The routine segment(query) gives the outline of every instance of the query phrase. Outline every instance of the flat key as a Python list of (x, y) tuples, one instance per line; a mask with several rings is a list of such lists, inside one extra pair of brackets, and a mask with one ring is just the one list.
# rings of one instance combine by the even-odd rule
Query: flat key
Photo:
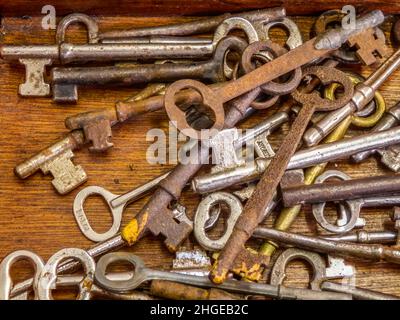
[(303, 133), (315, 110), (319, 110), (324, 111), (336, 109), (344, 105), (351, 97), (353, 93), (353, 89), (351, 81), (345, 74), (333, 68), (325, 67), (310, 67), (303, 71), (303, 76), (309, 76), (313, 75), (319, 78), (322, 84), (327, 84), (335, 82), (341, 83), (344, 92), (342, 97), (335, 101), (323, 100), (317, 93), (305, 94), (301, 94), (297, 91), (293, 92), (293, 97), (299, 102), (304, 105), (292, 125), (290, 131), (286, 136), (281, 146), (261, 178), (252, 196), (246, 204), (242, 214), (238, 219), (233, 232), (227, 244), (222, 251), (220, 256), (214, 265), (210, 276), (213, 282), (218, 283), (222, 283), (226, 278), (228, 272), (241, 249), (249, 238), (260, 221), (261, 214), (271, 202), (275, 192), (291, 158), (295, 151)]
[[(229, 280), (220, 285), (216, 285), (209, 281), (208, 277), (201, 277), (182, 274), (177, 274), (172, 272), (162, 271), (146, 268), (142, 260), (137, 256), (130, 253), (120, 252), (107, 254), (98, 260), (95, 276), (98, 283), (106, 289), (115, 292), (124, 292), (132, 290), (136, 288), (145, 281), (154, 280), (163, 280), (186, 284), (200, 287), (211, 288), (215, 288), (240, 293), (244, 293), (256, 295), (264, 295), (282, 299), (349, 299), (349, 295), (330, 295), (323, 292), (304, 289), (299, 289), (280, 286), (274, 286), (266, 284)], [(133, 265), (135, 269), (134, 275), (131, 279), (124, 281), (114, 281), (107, 278), (106, 269), (113, 262), (127, 262)]]

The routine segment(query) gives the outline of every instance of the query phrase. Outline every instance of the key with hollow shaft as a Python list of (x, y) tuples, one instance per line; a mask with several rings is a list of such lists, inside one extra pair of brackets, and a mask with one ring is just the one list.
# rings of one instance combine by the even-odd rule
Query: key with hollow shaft
[[(107, 290), (114, 292), (124, 292), (133, 290), (145, 281), (156, 280), (166, 280), (200, 287), (211, 288), (215, 288), (240, 293), (245, 293), (255, 295), (264, 295), (281, 299), (300, 299), (304, 300), (313, 299), (319, 300), (330, 299), (342, 299), (346, 300), (350, 299), (348, 294), (339, 294), (333, 295), (332, 293), (310, 290), (263, 284), (233, 280), (227, 280), (224, 284), (218, 285), (213, 284), (207, 277), (196, 276), (177, 273), (146, 268), (143, 262), (138, 256), (125, 252), (117, 252), (115, 253), (110, 253), (100, 258), (97, 264), (95, 276), (98, 284)], [(106, 273), (107, 268), (110, 264), (117, 262), (123, 262), (130, 263), (135, 269), (134, 275), (128, 280), (116, 281), (108, 279)]]

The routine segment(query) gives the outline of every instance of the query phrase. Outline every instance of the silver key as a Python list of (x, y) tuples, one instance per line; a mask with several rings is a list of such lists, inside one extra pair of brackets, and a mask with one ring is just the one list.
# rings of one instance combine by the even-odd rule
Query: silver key
[[(373, 149), (381, 148), (400, 143), (400, 127), (395, 127), (385, 131), (368, 133), (355, 137), (343, 139), (336, 142), (328, 143), (309, 148), (303, 149), (295, 153), (288, 164), (287, 170), (304, 168), (335, 160), (344, 159), (358, 152)], [(269, 165), (270, 159), (259, 158), (252, 162), (248, 162), (243, 166), (210, 175), (206, 175), (196, 176), (192, 181), (192, 189), (198, 193), (203, 193), (221, 190), (233, 185), (253, 181), (259, 178)]]
[[(118, 252), (105, 255), (98, 261), (95, 276), (97, 282), (106, 289), (115, 292), (123, 292), (133, 290), (145, 281), (154, 280), (164, 280), (187, 284), (201, 287), (212, 288), (218, 288), (224, 290), (242, 293), (265, 295), (283, 299), (285, 298), (294, 299), (349, 299), (349, 295), (340, 295), (336, 296), (326, 295), (325, 292), (317, 292), (312, 290), (291, 288), (280, 286), (274, 286), (266, 284), (261, 284), (250, 282), (246, 282), (231, 280), (226, 280), (223, 284), (217, 285), (213, 284), (207, 277), (201, 277), (162, 271), (146, 268), (143, 262), (139, 257), (127, 252)], [(131, 279), (124, 281), (114, 281), (107, 278), (106, 270), (109, 265), (115, 262), (121, 262), (123, 261), (131, 263), (135, 269), (134, 275)]]
[(313, 146), (318, 143), (348, 116), (357, 111), (362, 109), (373, 99), (375, 92), (385, 81), (400, 65), (400, 50), (397, 50), (370, 75), (365, 81), (360, 83), (355, 86), (353, 97), (350, 102), (343, 107), (330, 113), (304, 133), (303, 139), (307, 146)]
[(82, 264), (85, 272), (85, 276), (79, 284), (79, 292), (78, 299), (82, 300), (86, 300), (90, 299), (90, 293), (93, 282), (96, 265), (93, 258), (84, 250), (76, 248), (66, 248), (57, 252), (51, 257), (43, 268), (38, 281), (37, 288), (38, 295), (40, 300), (53, 300), (51, 290), (56, 288), (57, 270), (59, 263), (67, 258), (73, 258), (79, 260)]

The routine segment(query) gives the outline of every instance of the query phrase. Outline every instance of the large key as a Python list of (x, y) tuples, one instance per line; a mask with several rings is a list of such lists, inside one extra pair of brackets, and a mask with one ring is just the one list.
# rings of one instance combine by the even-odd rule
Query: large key
[(285, 206), (290, 206), (301, 203), (315, 203), (333, 201), (347, 200), (379, 196), (382, 195), (398, 194), (400, 191), (400, 176), (396, 175), (384, 175), (341, 181), (334, 181), (327, 183), (323, 183), (312, 185), (304, 185), (288, 187), (282, 189), (282, 198)]
[[(98, 260), (95, 276), (97, 281), (100, 285), (108, 290), (115, 292), (124, 292), (132, 290), (136, 288), (145, 281), (154, 280), (164, 280), (208, 288), (215, 288), (240, 293), (245, 293), (255, 295), (264, 295), (281, 299), (315, 299), (319, 300), (324, 299), (349, 299), (349, 295), (344, 295), (338, 294), (334, 295), (323, 292), (304, 289), (291, 288), (282, 286), (274, 286), (266, 284), (229, 280), (220, 285), (213, 284), (207, 277), (203, 277), (181, 274), (177, 274), (172, 272), (162, 271), (146, 268), (143, 262), (139, 257), (130, 253), (120, 252), (107, 254)], [(135, 269), (134, 275), (131, 279), (124, 281), (114, 281), (107, 278), (106, 274), (106, 270), (109, 265), (116, 262), (127, 262), (133, 265)]]
[(284, 244), (291, 245), (304, 249), (318, 252), (338, 255), (348, 257), (352, 257), (377, 261), (386, 261), (398, 264), (400, 263), (400, 251), (394, 247), (388, 247), (377, 244), (368, 245), (331, 241), (319, 238), (270, 229), (271, 228), (256, 228), (253, 234), (253, 237), (276, 241)]
[(182, 78), (204, 79), (205, 81), (218, 82), (225, 81), (224, 62), (227, 50), (231, 50), (241, 53), (245, 47), (245, 42), (237, 37), (224, 37), (217, 45), (212, 59), (206, 62), (188, 63), (164, 64), (150, 64), (133, 66), (129, 67), (121, 66), (91, 67), (57, 67), (52, 69), (51, 74), (51, 81), (53, 89), (53, 100), (57, 102), (76, 102), (78, 99), (77, 87), (91, 85), (97, 86), (102, 85), (130, 85), (140, 83), (173, 81)]
[[(345, 159), (358, 152), (373, 149), (382, 148), (400, 143), (400, 127), (395, 127), (385, 131), (368, 133), (358, 136), (324, 144), (309, 148), (303, 149), (295, 153), (288, 164), (288, 170), (305, 168), (334, 160)], [(270, 164), (270, 159), (257, 158), (254, 162), (246, 163), (246, 165), (219, 173), (195, 177), (192, 182), (192, 188), (197, 192), (201, 193), (206, 192), (208, 187), (214, 190), (220, 190), (236, 184), (252, 181), (260, 177)]]
[(228, 13), (213, 17), (201, 19), (185, 23), (159, 26), (136, 28), (120, 31), (109, 31), (98, 34), (98, 38), (103, 42), (116, 41), (120, 42), (123, 41), (131, 41), (137, 39), (138, 37), (159, 36), (182, 36), (205, 33), (212, 30), (225, 20), (231, 17), (240, 17), (252, 21), (271, 21), (278, 20), (286, 16), (286, 10), (282, 7), (278, 7), (274, 8), (270, 8), (239, 13), (230, 14)]
[[(19, 88), (19, 94), (23, 96), (46, 96), (50, 94), (50, 85), (44, 82), (45, 68), (53, 63), (58, 61), (62, 64), (73, 62), (98, 61), (108, 61), (145, 60), (181, 58), (202, 58), (212, 55), (219, 41), (233, 29), (240, 28), (245, 31), (250, 42), (257, 40), (257, 32), (248, 20), (238, 17), (232, 17), (223, 22), (216, 28), (213, 40), (205, 40), (191, 38), (183, 39), (154, 39), (148, 40), (138, 39), (129, 43), (98, 43), (98, 25), (90, 16), (75, 13), (67, 16), (61, 20), (57, 28), (55, 45), (4, 45), (0, 50), (1, 59), (12, 61), (16, 60), (25, 65), (26, 71), (25, 83), (21, 84)], [(84, 23), (88, 31), (89, 44), (70, 44), (64, 42), (66, 31), (69, 25), (75, 22)], [(278, 19), (281, 15), (277, 12), (266, 18), (266, 22), (272, 21), (275, 14)], [(232, 71), (229, 66), (225, 65), (225, 70), (228, 74)]]
[(303, 71), (303, 76), (309, 76), (313, 75), (319, 78), (322, 84), (326, 85), (335, 82), (339, 82), (343, 87), (343, 96), (337, 100), (331, 101), (322, 99), (318, 94), (300, 94), (297, 90), (292, 94), (295, 99), (304, 105), (293, 123), (290, 131), (284, 140), (276, 155), (273, 159), (261, 178), (252, 196), (246, 204), (242, 214), (238, 219), (233, 232), (227, 244), (222, 251), (220, 256), (214, 265), (210, 275), (213, 282), (220, 283), (224, 281), (230, 269), (240, 250), (260, 221), (260, 215), (270, 203), (289, 162), (291, 157), (295, 151), (303, 133), (315, 110), (325, 111), (336, 109), (344, 105), (351, 97), (353, 93), (353, 89), (351, 81), (345, 74), (333, 68), (321, 67), (310, 67)]

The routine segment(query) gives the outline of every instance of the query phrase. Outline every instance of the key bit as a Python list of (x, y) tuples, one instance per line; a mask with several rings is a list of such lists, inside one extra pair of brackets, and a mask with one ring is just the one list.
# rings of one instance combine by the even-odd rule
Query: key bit
[(378, 33), (374, 29), (370, 28), (363, 32), (350, 37), (347, 42), (350, 47), (357, 47), (356, 55), (364, 64), (369, 65), (373, 64), (377, 61), (376, 54), (382, 59), (387, 53), (387, 48), (385, 42), (385, 37)]
[(400, 170), (400, 146), (398, 145), (394, 145), (382, 150), (377, 150), (377, 151), (381, 156), (381, 162), (392, 171), (397, 172)]
[(53, 185), (60, 194), (66, 194), (87, 180), (87, 175), (81, 166), (74, 165), (71, 159), (74, 156), (73, 151), (84, 145), (84, 137), (82, 131), (77, 130), (70, 133), (64, 138), (23, 162), (15, 167), (14, 172), (19, 178), (24, 179), (28, 177), (40, 169), (45, 174), (51, 173), (54, 178), (52, 182)]
[(74, 155), (71, 150), (67, 150), (56, 157), (44, 163), (40, 168), (44, 174), (51, 173), (55, 179), (51, 180), (53, 185), (58, 192), (63, 195), (68, 193), (78, 186), (85, 182), (87, 180), (87, 176), (83, 168), (79, 165), (74, 165), (71, 160)]
[(109, 119), (102, 118), (104, 119), (99, 119), (90, 123), (83, 127), (86, 139), (92, 142), (92, 144), (89, 148), (90, 151), (102, 152), (107, 150), (113, 146), (112, 141), (111, 143), (112, 133)]
[(44, 74), (45, 66), (52, 64), (52, 59), (35, 59), (23, 58), (18, 60), (21, 64), (25, 65), (26, 72), (25, 83), (19, 85), (18, 93), (22, 96), (48, 96), (50, 93), (50, 85), (44, 82)]

